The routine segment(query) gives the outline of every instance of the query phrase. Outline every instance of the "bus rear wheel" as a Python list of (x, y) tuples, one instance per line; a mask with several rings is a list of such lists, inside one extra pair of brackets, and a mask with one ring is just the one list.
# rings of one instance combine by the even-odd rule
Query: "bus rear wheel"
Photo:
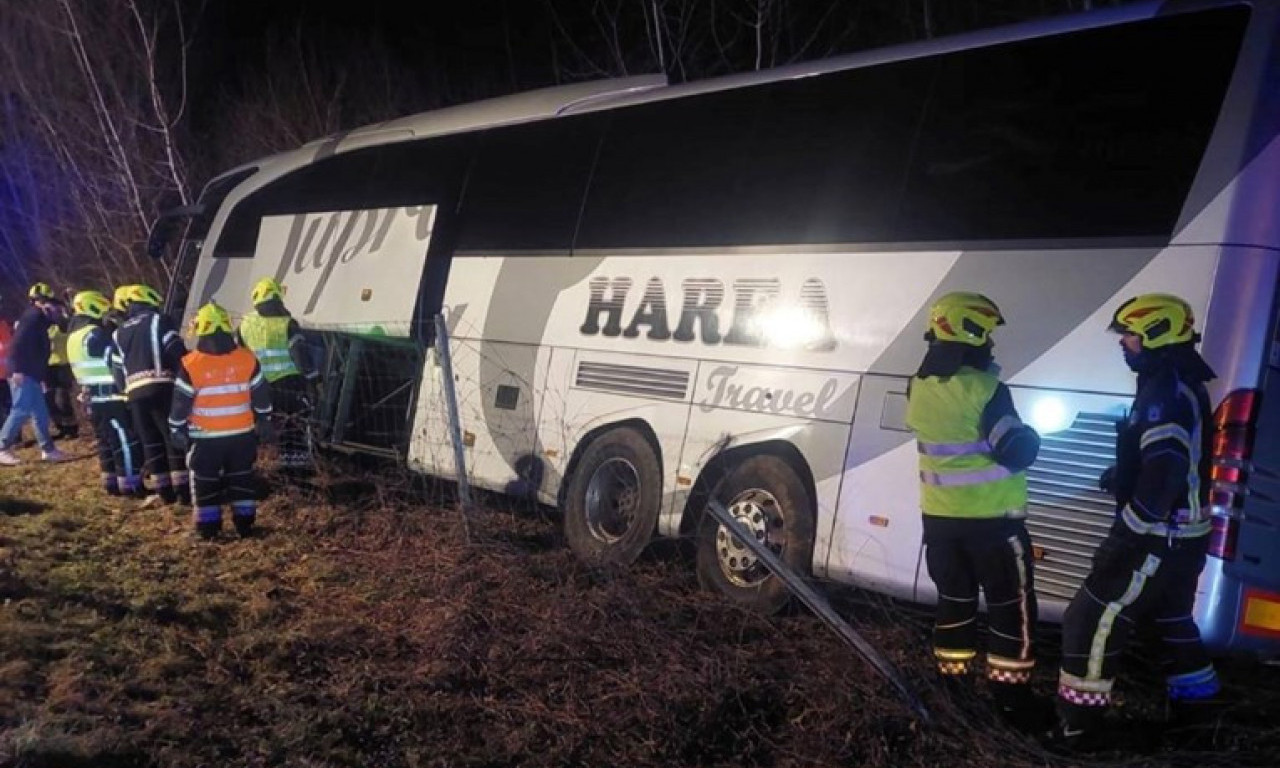
[[(737, 520), (786, 564), (803, 575), (810, 573), (815, 526), (812, 504), (802, 479), (786, 461), (773, 455), (759, 455), (748, 458), (735, 467), (715, 491), (715, 496)], [(696, 565), (699, 582), (705, 588), (720, 591), (740, 606), (763, 613), (776, 613), (789, 603), (790, 594), (785, 585), (754, 554), (711, 515), (704, 512), (698, 529), (696, 549)]]
[(570, 547), (584, 561), (595, 564), (609, 563), (627, 565), (633, 563), (648, 544), (657, 522), (661, 498), (661, 472), (658, 457), (649, 442), (636, 430), (622, 426), (599, 436), (584, 451), (570, 479), (563, 511), (563, 529)]

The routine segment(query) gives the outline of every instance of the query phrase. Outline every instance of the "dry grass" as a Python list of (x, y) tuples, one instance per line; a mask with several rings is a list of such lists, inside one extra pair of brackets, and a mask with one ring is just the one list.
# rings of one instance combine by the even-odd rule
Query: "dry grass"
[[(333, 482), (327, 494), (279, 493), (263, 505), (260, 538), (203, 543), (190, 538), (188, 522), (170, 510), (105, 499), (92, 487), (97, 467), (90, 459), (56, 467), (29, 465), (0, 475), (0, 766), (299, 766), (630, 766), (634, 765), (887, 766), (1071, 765), (993, 723), (981, 699), (951, 699), (930, 688), (926, 666), (927, 624), (921, 616), (877, 599), (845, 600), (841, 609), (922, 687), (939, 723), (921, 730), (855, 655), (804, 613), (768, 619), (739, 612), (698, 589), (680, 554), (648, 556), (626, 573), (588, 569), (575, 561), (545, 518), (493, 509), (480, 513), (469, 544), (454, 511), (390, 495), (388, 482)], [(1169, 744), (1102, 756), (1116, 765), (1272, 765), (1279, 750), (1277, 674), (1271, 668), (1243, 665), (1225, 670), (1236, 699), (1212, 753), (1177, 752)], [(1130, 691), (1132, 717), (1149, 717), (1159, 692), (1152, 684)], [(1047, 669), (1037, 688), (1047, 694), (1053, 685)]]

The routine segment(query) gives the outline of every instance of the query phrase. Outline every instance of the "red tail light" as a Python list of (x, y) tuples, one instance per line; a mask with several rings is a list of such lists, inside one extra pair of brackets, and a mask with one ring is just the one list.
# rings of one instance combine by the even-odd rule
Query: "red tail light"
[(1228, 560), (1233, 559), (1236, 553), (1241, 506), (1247, 491), (1247, 482), (1254, 437), (1254, 429), (1259, 409), (1260, 394), (1257, 390), (1244, 389), (1230, 392), (1216, 410), (1213, 419), (1212, 459), (1209, 500), (1212, 517), (1212, 531), (1210, 535), (1209, 554)]

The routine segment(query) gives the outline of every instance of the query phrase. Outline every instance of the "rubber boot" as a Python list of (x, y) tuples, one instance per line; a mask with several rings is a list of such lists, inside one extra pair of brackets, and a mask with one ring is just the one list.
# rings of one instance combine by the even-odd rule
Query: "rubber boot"
[(1035, 696), (1029, 685), (994, 681), (989, 681), (988, 686), (993, 698), (997, 712), (1003, 721), (1010, 727), (1019, 732), (1026, 734), (1041, 734), (1053, 728), (1056, 720), (1054, 709), (1051, 703)]
[(253, 535), (256, 518), (256, 502), (238, 502), (232, 506), (233, 512), (232, 519), (237, 534), (242, 538), (248, 538)]

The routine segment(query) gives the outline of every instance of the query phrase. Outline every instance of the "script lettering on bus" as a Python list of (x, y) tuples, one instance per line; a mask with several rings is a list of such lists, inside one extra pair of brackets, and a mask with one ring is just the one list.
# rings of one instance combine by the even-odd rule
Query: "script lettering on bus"
[(723, 407), (780, 414), (790, 414), (804, 418), (818, 418), (827, 416), (838, 390), (838, 381), (833, 378), (827, 379), (816, 393), (776, 387), (750, 386), (732, 381), (739, 371), (738, 366), (717, 366), (707, 377), (707, 388), (711, 393), (698, 403), (702, 411), (709, 412), (718, 407)]
[(285, 247), (275, 275), (277, 281), (286, 282), (291, 267), (293, 273), (299, 275), (313, 270), (320, 273), (302, 312), (307, 315), (314, 310), (336, 265), (350, 262), (363, 255), (375, 254), (382, 249), (393, 222), (400, 216), (416, 220), (414, 236), (418, 242), (426, 242), (430, 237), (434, 216), (434, 206), (414, 206), (410, 207), (337, 212), (322, 214), (298, 214), (293, 216)]
[(696, 338), (708, 345), (720, 344), (759, 347), (797, 348), (812, 351), (832, 351), (837, 345), (830, 324), (828, 299), (824, 284), (816, 278), (806, 279), (796, 291), (784, 292), (782, 282), (776, 278), (739, 278), (731, 282), (732, 306), (727, 330), (723, 330), (721, 313), (726, 304), (726, 284), (718, 278), (692, 278), (682, 280), (680, 314), (673, 332), (669, 318), (667, 289), (660, 277), (649, 277), (637, 306), (623, 326), (626, 301), (635, 283), (631, 277), (597, 277), (589, 279), (587, 312), (579, 333), (607, 337), (638, 338), (643, 328), (646, 339), (657, 341), (693, 342)]

